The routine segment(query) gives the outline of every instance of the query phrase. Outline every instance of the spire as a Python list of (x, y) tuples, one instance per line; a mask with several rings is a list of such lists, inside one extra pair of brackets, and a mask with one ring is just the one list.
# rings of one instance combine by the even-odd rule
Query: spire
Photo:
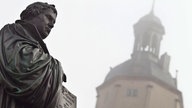
[(155, 0), (153, 0), (152, 6), (150, 14), (154, 14), (154, 12)]

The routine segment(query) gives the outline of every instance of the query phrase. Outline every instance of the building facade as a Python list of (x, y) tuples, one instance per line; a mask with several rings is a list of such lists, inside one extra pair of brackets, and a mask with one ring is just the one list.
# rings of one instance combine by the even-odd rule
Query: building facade
[(178, 90), (176, 78), (173, 78), (169, 72), (170, 56), (166, 53), (160, 56), (159, 57), (160, 48), (160, 44), (162, 39), (165, 32), (164, 28), (159, 18), (154, 15), (153, 11), (152, 11), (140, 19), (134, 26), (135, 41), (134, 44), (133, 52), (130, 59), (116, 66), (110, 70), (104, 81), (101, 85), (97, 87), (97, 97), (96, 108), (183, 108), (183, 104), (182, 93)]

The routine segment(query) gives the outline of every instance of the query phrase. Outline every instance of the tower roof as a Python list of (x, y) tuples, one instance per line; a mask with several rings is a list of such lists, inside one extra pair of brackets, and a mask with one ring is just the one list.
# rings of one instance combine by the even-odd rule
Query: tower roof
[[(170, 56), (169, 57), (166, 53), (160, 57), (162, 58), (160, 60), (158, 55), (160, 47), (160, 43), (162, 36), (164, 33), (164, 28), (161, 23), (160, 19), (154, 15), (152, 7), (152, 11), (148, 14), (144, 16), (134, 25), (135, 39), (134, 51), (131, 59), (124, 62), (111, 69), (107, 76), (106, 75), (105, 81), (111, 80), (116, 77), (122, 76), (135, 77), (149, 78), (156, 79), (172, 87), (176, 88), (175, 78), (174, 80), (169, 72), (169, 68)], [(148, 47), (147, 46), (149, 47), (148, 50), (144, 50)]]
[(162, 25), (161, 21), (158, 17), (154, 15), (153, 11), (150, 12), (150, 13), (146, 15), (141, 18), (140, 18), (139, 22), (152, 22), (157, 24)]
[(174, 80), (169, 72), (169, 70), (170, 56), (166, 54), (162, 55), (160, 59), (159, 58), (160, 43), (163, 35), (164, 35), (164, 28), (159, 18), (154, 15), (153, 11), (154, 5), (154, 1), (153, 4), (152, 9), (150, 13), (144, 16), (134, 25), (135, 41), (133, 53), (131, 59), (124, 62), (111, 69), (107, 76), (106, 75), (105, 81), (111, 80), (116, 77), (126, 76), (131, 77), (140, 77), (145, 78), (154, 79), (166, 84), (167, 85), (176, 88), (175, 78)]
[(149, 14), (146, 15), (141, 18), (140, 21), (149, 22), (153, 22), (161, 25), (161, 20), (156, 16), (155, 16), (154, 12), (155, 4), (155, 0), (153, 0), (151, 11), (150, 10)]
[(141, 59), (131, 59), (124, 62), (111, 69), (107, 76), (106, 75), (105, 81), (107, 81), (111, 80), (116, 77), (122, 77), (120, 76), (126, 77), (124, 76), (132, 77), (136, 77), (151, 78), (156, 79), (166, 84), (167, 84), (172, 87), (176, 88), (175, 80), (172, 77), (168, 71), (168, 70), (163, 69), (159, 63), (151, 60), (149, 59), (147, 59), (147, 54), (145, 55), (144, 53), (145, 57), (141, 57)]

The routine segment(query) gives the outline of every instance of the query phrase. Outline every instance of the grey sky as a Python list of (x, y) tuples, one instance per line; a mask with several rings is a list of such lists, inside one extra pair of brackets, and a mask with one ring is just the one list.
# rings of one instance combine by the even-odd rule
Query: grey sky
[[(57, 19), (56, 24), (49, 37), (45, 40), (52, 56), (56, 58), (61, 62), (68, 79), (68, 82), (64, 85), (78, 97), (78, 108), (95, 108), (96, 98), (96, 87), (103, 83), (105, 77), (109, 70), (109, 67), (113, 67), (129, 59), (132, 52), (134, 39), (133, 26), (139, 19), (150, 12), (152, 3), (152, 0), (41, 0), (46, 2), (55, 4), (59, 14)], [(154, 12), (156, 16), (160, 18), (165, 28), (166, 33), (163, 37), (161, 44), (161, 54), (167, 52), (171, 57), (170, 71), (173, 76), (175, 76), (175, 70), (179, 70), (178, 79), (178, 88), (183, 92), (184, 104), (184, 108), (192, 108), (191, 100), (192, 96), (192, 87), (190, 83), (192, 80), (191, 68), (192, 54), (192, 14), (192, 0), (156, 0)], [(8, 23), (12, 23), (19, 18), (19, 14), (26, 6), (35, 1), (36, 0), (1, 0), (0, 13), (1, 13), (0, 26), (1, 27)]]

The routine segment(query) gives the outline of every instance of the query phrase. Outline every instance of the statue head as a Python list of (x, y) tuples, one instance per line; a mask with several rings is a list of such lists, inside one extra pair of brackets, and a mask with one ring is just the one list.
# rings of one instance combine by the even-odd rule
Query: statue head
[(22, 12), (20, 16), (21, 18), (21, 20), (23, 20), (35, 26), (37, 29), (42, 39), (45, 39), (49, 34), (51, 30), (54, 26), (56, 20), (57, 12), (54, 5), (51, 5), (47, 3), (37, 2), (34, 3), (30, 5)]
[(29, 20), (35, 17), (49, 9), (53, 10), (53, 11), (57, 16), (57, 11), (55, 7), (55, 5), (41, 2), (36, 2), (34, 3), (33, 3), (26, 7), (26, 9), (22, 11), (22, 13), (20, 15), (20, 19), (23, 20)]

